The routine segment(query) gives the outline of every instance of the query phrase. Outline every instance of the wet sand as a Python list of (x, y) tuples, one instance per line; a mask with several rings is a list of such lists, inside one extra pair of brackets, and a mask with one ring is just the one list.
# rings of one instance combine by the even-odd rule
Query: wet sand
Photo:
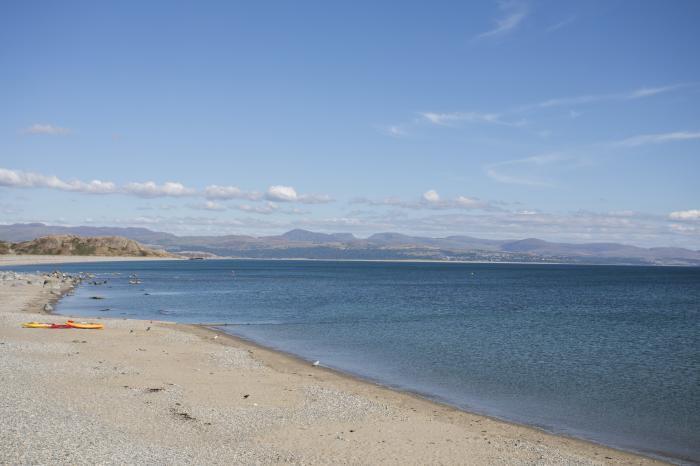
[(41, 277), (23, 276), (17, 279), (0, 281), (0, 441), (0, 464), (275, 464), (423, 464), (526, 465), (661, 464), (652, 459), (462, 411), (309, 364), (308, 362), (202, 327), (157, 321), (98, 319), (106, 325), (104, 330), (53, 330), (20, 328), (22, 322), (36, 320), (61, 322), (69, 317), (44, 314), (43, 305), (71, 287), (55, 278), (45, 286)]

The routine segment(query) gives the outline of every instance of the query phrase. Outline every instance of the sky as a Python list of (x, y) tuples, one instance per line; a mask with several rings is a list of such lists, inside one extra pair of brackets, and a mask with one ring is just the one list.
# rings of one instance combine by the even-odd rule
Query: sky
[(181, 234), (276, 234), (295, 228), (366, 235), (387, 231), (438, 237), (459, 234), (498, 239), (535, 237), (554, 241), (585, 242), (612, 241), (638, 245), (700, 248), (700, 1), (429, 1), (277, 2), (117, 1), (29, 1), (0, 3), (0, 223), (37, 222), (60, 225), (135, 226)]

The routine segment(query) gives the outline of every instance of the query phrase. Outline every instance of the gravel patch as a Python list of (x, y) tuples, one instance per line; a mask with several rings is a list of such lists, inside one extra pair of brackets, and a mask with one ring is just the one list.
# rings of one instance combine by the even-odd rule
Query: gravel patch
[(214, 365), (221, 368), (230, 369), (261, 369), (265, 367), (262, 363), (252, 357), (247, 350), (228, 347), (220, 351), (208, 353), (209, 357)]

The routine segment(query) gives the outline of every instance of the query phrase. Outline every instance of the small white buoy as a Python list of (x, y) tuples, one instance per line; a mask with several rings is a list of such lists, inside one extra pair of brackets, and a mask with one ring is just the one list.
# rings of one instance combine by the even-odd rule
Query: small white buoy
[(312, 366), (313, 365), (314, 366), (319, 366), (320, 362), (321, 361), (316, 360), (318, 361), (313, 362)]

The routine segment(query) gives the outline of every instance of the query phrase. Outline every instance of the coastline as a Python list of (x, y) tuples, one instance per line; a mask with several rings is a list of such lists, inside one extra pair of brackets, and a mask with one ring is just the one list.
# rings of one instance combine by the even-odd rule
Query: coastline
[(115, 256), (86, 256), (50, 255), (0, 255), (0, 267), (8, 267), (24, 265), (44, 265), (55, 264), (78, 263), (113, 262), (164, 261), (175, 260), (184, 260), (186, 259), (167, 257), (137, 257)]
[(335, 259), (313, 258), (259, 258), (231, 257), (222, 256), (203, 259), (210, 261), (224, 260), (245, 261), (287, 261), (310, 262), (346, 262), (351, 263), (355, 262), (366, 263), (413, 263), (461, 264), (496, 265), (500, 264), (511, 265), (552, 265), (575, 266), (599, 266), (622, 267), (699, 267), (696, 265), (676, 264), (616, 263), (597, 262), (593, 263), (536, 261), (529, 262), (517, 261), (455, 260), (425, 259), (351, 259), (341, 258)]
[[(314, 367), (302, 359), (217, 330), (197, 325), (125, 319), (98, 319), (108, 327), (100, 332), (17, 329), (17, 321), (43, 318), (42, 300), (58, 298), (42, 287), (21, 310), (0, 306), (0, 351), (8, 340), (32, 344), (86, 341), (90, 354), (45, 354), (35, 347), (40, 358), (53, 358), (56, 370), (69, 372), (71, 364), (84, 359), (87, 364), (114, 364), (115, 372), (81, 388), (92, 398), (110, 397), (138, 386), (136, 395), (127, 401), (147, 411), (139, 415), (151, 421), (149, 432), (150, 439), (171, 449), (179, 445), (166, 431), (175, 420), (181, 435), (193, 428), (200, 443), (187, 448), (206, 449), (226, 437), (227, 428), (213, 433), (213, 425), (226, 425), (226, 416), (217, 416), (210, 411), (223, 411), (239, 422), (267, 425), (262, 431), (252, 426), (252, 433), (243, 438), (244, 448), (211, 458), (201, 450), (194, 459), (220, 462), (247, 462), (243, 456), (253, 451), (255, 459), (270, 463), (269, 448), (285, 462), (325, 464), (329, 462), (419, 464), (442, 462), (448, 464), (662, 464), (657, 460), (517, 424), (468, 412), (407, 392), (399, 391), (328, 368)], [(111, 427), (143, 435), (137, 419), (124, 419)], [(0, 462), (16, 462), (14, 458), (31, 458), (31, 450), (8, 452), (8, 458), (0, 457)], [(231, 397), (231, 386), (242, 386), (248, 397)], [(61, 393), (49, 379), (44, 381), (46, 392)], [(172, 387), (156, 379), (179, 379)], [(162, 394), (167, 403), (152, 401)], [(148, 384), (157, 386), (157, 392), (149, 392)], [(115, 415), (110, 409), (104, 423)], [(122, 370), (125, 363), (136, 368)], [(166, 355), (177, 354), (174, 362)], [(211, 416), (209, 423), (198, 419)]]
[[(580, 266), (643, 267), (697, 267), (696, 265), (678, 264), (645, 264), (623, 263), (595, 263), (539, 261), (525, 262), (521, 261), (451, 260), (427, 259), (352, 259), (340, 258), (334, 259), (312, 258), (259, 258), (218, 256), (204, 259), (206, 261), (219, 261), (223, 260), (244, 261), (280, 261), (313, 262), (381, 263), (460, 264), (497, 265), (501, 264), (510, 265), (547, 265)], [(7, 267), (27, 265), (40, 265), (78, 263), (113, 262), (166, 261), (177, 261), (188, 260), (187, 258), (171, 257), (136, 257), (114, 256), (70, 256), (48, 255), (0, 255), (0, 267)]]

